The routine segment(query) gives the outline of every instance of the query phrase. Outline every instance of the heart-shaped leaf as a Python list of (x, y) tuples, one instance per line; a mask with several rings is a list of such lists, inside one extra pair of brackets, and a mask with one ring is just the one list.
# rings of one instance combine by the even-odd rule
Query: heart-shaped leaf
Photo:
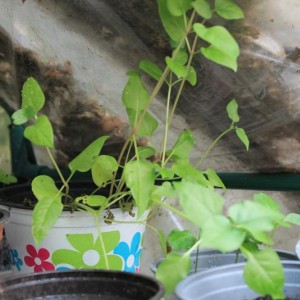
[(45, 101), (45, 97), (43, 92), (38, 83), (33, 77), (29, 77), (24, 84), (22, 90), (22, 103), (21, 107), (24, 111), (25, 110), (29, 108), (36, 114), (43, 108)]
[(222, 17), (229, 20), (238, 19), (244, 18), (244, 14), (242, 10), (237, 4), (230, 0), (216, 0), (215, 3), (216, 12)]
[(212, 16), (212, 11), (210, 6), (207, 0), (197, 0), (191, 3), (191, 4), (198, 14), (205, 19), (210, 19)]
[(211, 44), (208, 48), (202, 48), (200, 49), (202, 53), (206, 58), (215, 62), (218, 64), (225, 66), (235, 71), (237, 70), (237, 59), (240, 53), (239, 46), (228, 30), (221, 26), (215, 26), (208, 28), (201, 24), (197, 23), (192, 26), (194, 30), (198, 36), (207, 42)]
[(40, 115), (36, 120), (35, 124), (29, 126), (25, 128), (24, 132), (24, 136), (34, 144), (36, 145), (53, 148), (54, 146), (54, 138), (52, 126), (47, 116), (45, 115)]
[(72, 172), (78, 171), (81, 172), (85, 172), (89, 171), (92, 167), (95, 160), (98, 156), (105, 142), (109, 137), (107, 136), (102, 136), (94, 141), (88, 146), (77, 156), (70, 162), (68, 166)]
[(114, 174), (117, 170), (118, 168), (118, 164), (115, 158), (111, 156), (105, 155), (101, 155), (97, 157), (96, 158), (92, 166), (92, 177), (95, 184), (100, 187), (101, 186), (113, 178)]

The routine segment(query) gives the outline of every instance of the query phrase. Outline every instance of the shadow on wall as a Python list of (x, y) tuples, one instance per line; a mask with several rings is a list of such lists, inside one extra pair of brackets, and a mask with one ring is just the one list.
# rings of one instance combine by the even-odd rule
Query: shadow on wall
[(50, 118), (54, 128), (55, 136), (55, 142), (57, 149), (55, 154), (58, 162), (61, 166), (66, 166), (68, 162), (84, 149), (87, 145), (97, 138), (102, 135), (110, 135), (110, 138), (103, 149), (103, 153), (109, 153), (116, 156), (118, 155), (124, 143), (127, 133), (128, 126), (126, 122), (118, 116), (114, 115), (107, 109), (100, 106), (97, 100), (91, 98), (84, 92), (80, 90), (73, 76), (71, 62), (67, 61), (62, 65), (52, 63), (46, 64), (41, 61), (38, 54), (33, 52), (18, 45), (13, 45), (10, 37), (4, 29), (0, 29), (0, 103), (11, 115), (20, 105), (21, 88), (26, 79), (31, 76), (38, 80), (46, 96), (46, 103), (44, 111)]

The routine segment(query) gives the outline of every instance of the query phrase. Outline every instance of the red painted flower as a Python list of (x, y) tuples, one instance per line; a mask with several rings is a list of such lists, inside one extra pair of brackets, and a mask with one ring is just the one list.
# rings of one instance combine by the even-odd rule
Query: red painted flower
[(49, 251), (47, 249), (43, 248), (37, 250), (34, 246), (30, 245), (27, 245), (26, 248), (29, 255), (24, 257), (25, 264), (30, 267), (34, 267), (34, 272), (38, 272), (49, 271), (55, 270), (55, 266), (50, 262), (46, 260), (49, 259), (50, 255)]

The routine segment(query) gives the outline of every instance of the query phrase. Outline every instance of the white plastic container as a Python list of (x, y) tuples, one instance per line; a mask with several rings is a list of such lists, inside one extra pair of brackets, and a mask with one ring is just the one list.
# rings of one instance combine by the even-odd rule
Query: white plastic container
[(74, 269), (106, 269), (105, 257), (104, 252), (110, 269), (125, 271), (140, 272), (141, 243), (145, 227), (145, 222), (139, 222), (146, 219), (147, 213), (138, 221), (127, 213), (123, 213), (118, 209), (111, 209), (116, 221), (112, 224), (108, 224), (101, 222), (100, 226), (104, 243), (104, 249), (101, 245), (98, 232), (95, 221), (91, 215), (83, 212), (64, 212), (40, 246), (37, 247), (34, 242), (31, 231), (32, 219), (32, 210), (6, 207), (10, 212), (11, 216), (9, 226), (5, 227), (6, 235), (10, 250), (12, 269), (12, 274), (22, 273)]

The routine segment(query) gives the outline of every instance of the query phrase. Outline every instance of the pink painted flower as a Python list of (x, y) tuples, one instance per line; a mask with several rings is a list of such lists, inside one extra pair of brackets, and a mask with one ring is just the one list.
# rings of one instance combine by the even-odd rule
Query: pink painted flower
[(30, 245), (27, 245), (26, 248), (29, 255), (24, 257), (25, 264), (30, 267), (34, 267), (34, 272), (38, 272), (49, 271), (55, 270), (55, 267), (51, 262), (47, 261), (49, 259), (50, 255), (49, 251), (45, 248), (41, 248), (37, 250), (34, 246)]

